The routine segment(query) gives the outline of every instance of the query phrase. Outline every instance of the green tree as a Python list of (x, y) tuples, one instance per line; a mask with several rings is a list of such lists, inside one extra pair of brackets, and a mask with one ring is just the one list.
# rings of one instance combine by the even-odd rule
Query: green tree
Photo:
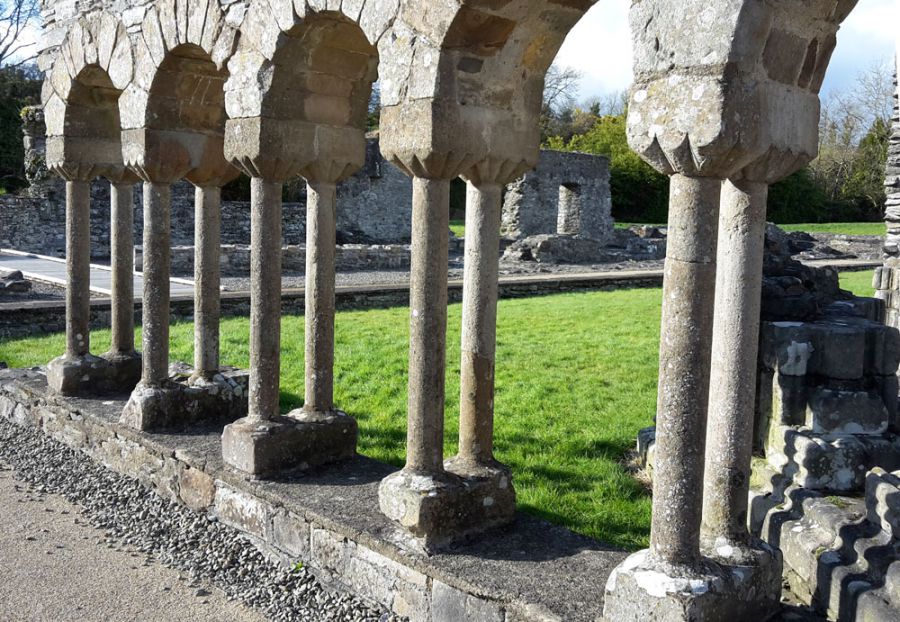
[(41, 85), (40, 74), (33, 65), (24, 65), (20, 67), (9, 66), (0, 68), (0, 187), (7, 191), (14, 191), (26, 185), (24, 174), (24, 153), (21, 118), (20, 114), (23, 107), (39, 103)]
[(864, 220), (880, 220), (886, 198), (884, 186), (884, 172), (890, 135), (890, 129), (885, 120), (879, 117), (874, 122), (868, 132), (860, 141), (855, 151), (846, 179), (841, 188), (841, 194), (844, 201), (855, 204)]
[(628, 147), (626, 134), (625, 113), (616, 115), (608, 115), (597, 118), (591, 128), (584, 133), (575, 135), (568, 139), (558, 136), (549, 138), (546, 144), (547, 148), (608, 156), (610, 163), (610, 183), (613, 217), (619, 220), (641, 222), (665, 222), (667, 217), (668, 195), (668, 177), (657, 172)]

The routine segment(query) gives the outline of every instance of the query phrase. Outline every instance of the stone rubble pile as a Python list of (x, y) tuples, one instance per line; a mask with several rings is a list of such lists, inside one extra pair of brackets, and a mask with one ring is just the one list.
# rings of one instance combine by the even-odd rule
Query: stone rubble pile
[(0, 276), (0, 293), (4, 292), (15, 293), (23, 293), (31, 291), (32, 287), (32, 283), (25, 279), (21, 271), (16, 270)]

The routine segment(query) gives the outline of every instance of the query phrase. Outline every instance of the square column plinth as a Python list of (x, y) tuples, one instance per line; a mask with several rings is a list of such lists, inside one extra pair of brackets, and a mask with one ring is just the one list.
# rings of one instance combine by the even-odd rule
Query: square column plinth
[(58, 394), (66, 396), (79, 396), (124, 393), (131, 391), (141, 378), (141, 357), (138, 352), (125, 353), (108, 354), (97, 356), (88, 353), (78, 356), (62, 356), (52, 360), (47, 367), (48, 384)]
[(756, 560), (747, 565), (732, 565), (705, 558), (695, 567), (674, 566), (651, 558), (647, 549), (631, 555), (611, 573), (607, 581), (604, 602), (604, 619), (614, 622), (646, 622), (655, 621), (680, 622), (717, 622), (731, 620), (766, 620), (778, 610), (782, 584), (782, 559), (779, 551), (772, 549), (760, 553)]
[(225, 427), (222, 438), (223, 461), (235, 469), (257, 477), (269, 476), (291, 469), (303, 469), (352, 458), (356, 455), (358, 429), (356, 420), (338, 409), (322, 413), (311, 413), (298, 409), (284, 416), (280, 415), (267, 419), (245, 417)]
[(248, 407), (248, 372), (233, 368), (224, 368), (210, 378), (195, 375), (191, 366), (176, 362), (169, 367), (169, 378), (157, 385), (147, 385), (142, 382), (135, 387), (124, 409), (120, 420), (123, 424), (142, 431), (147, 431), (181, 427), (202, 422), (212, 422), (233, 421), (246, 415)]
[(403, 528), (407, 548), (427, 553), (489, 529), (507, 524), (513, 520), (515, 513), (515, 494), (509, 470), (505, 466), (482, 467), (475, 471), (468, 469), (455, 472), (454, 460), (447, 460), (444, 472), (418, 473), (405, 469), (386, 477), (379, 486), (379, 507), (384, 514)]

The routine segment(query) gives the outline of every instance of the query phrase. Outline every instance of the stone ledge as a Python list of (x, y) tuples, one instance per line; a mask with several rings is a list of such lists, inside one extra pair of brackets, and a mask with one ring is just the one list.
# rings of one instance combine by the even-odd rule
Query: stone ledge
[(452, 622), (464, 611), (470, 620), (513, 622), (563, 620), (577, 622), (599, 619), (603, 605), (603, 585), (612, 570), (626, 554), (542, 520), (519, 514), (512, 525), (429, 557), (413, 554), (401, 546), (402, 536), (395, 526), (378, 511), (377, 487), (382, 478), (394, 471), (394, 467), (363, 457), (326, 469), (288, 476), (274, 481), (252, 481), (222, 465), (220, 427), (196, 427), (181, 433), (141, 433), (118, 424), (125, 397), (114, 399), (59, 398), (48, 394), (45, 374), (39, 370), (0, 370), (0, 415), (18, 425), (38, 427), (48, 434), (119, 472), (144, 482), (163, 496), (200, 511), (208, 511), (247, 534), (262, 551), (286, 563), (298, 560), (336, 587), (351, 590), (415, 621)]

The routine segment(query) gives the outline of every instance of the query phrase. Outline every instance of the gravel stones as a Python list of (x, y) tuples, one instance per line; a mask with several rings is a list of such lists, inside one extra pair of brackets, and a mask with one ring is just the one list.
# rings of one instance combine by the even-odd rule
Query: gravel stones
[[(94, 527), (104, 530), (105, 536), (97, 542), (136, 551), (145, 557), (145, 562), (154, 561), (179, 570), (190, 585), (206, 580), (232, 598), (262, 611), (274, 621), (301, 620), (370, 621), (387, 622), (399, 619), (352, 596), (325, 589), (301, 563), (288, 570), (267, 559), (242, 534), (210, 517), (165, 500), (145, 486), (96, 464), (87, 457), (35, 431), (0, 421), (0, 459), (16, 469), (17, 477), (45, 493), (59, 494), (82, 507), (84, 516)], [(197, 585), (198, 600), (204, 589)]]

